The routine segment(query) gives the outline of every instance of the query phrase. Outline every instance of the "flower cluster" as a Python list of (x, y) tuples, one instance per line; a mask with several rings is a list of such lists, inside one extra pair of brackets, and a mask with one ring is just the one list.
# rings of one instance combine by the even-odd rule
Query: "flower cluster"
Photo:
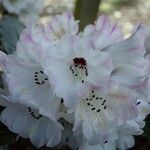
[(2, 52), (0, 54), (0, 61), (3, 72), (3, 79), (5, 86), (0, 95), (0, 104), (6, 107), (2, 112), (0, 116), (0, 120), (12, 131), (25, 138), (29, 138), (34, 145), (38, 147), (45, 145), (50, 147), (63, 145), (67, 144), (74, 149), (85, 150), (114, 150), (118, 149), (122, 150), (130, 148), (134, 145), (134, 135), (139, 135), (143, 133), (142, 129), (145, 124), (144, 119), (150, 112), (149, 96), (150, 82), (149, 73), (150, 75), (150, 59), (149, 55), (150, 47), (150, 34), (147, 34), (149, 29), (142, 24), (138, 24), (129, 38), (124, 38), (119, 26), (111, 21), (108, 16), (100, 16), (94, 24), (86, 26), (83, 32), (78, 32), (78, 21), (75, 21), (73, 15), (69, 13), (64, 14), (55, 16), (50, 22), (45, 25), (29, 23), (23, 31), (20, 36), (15, 53), (7, 55)]
[(0, 0), (0, 4), (2, 4), (2, 5), (8, 12), (13, 14), (18, 15), (21, 22), (25, 23), (29, 20), (35, 20), (35, 22), (38, 18), (44, 7), (42, 0)]

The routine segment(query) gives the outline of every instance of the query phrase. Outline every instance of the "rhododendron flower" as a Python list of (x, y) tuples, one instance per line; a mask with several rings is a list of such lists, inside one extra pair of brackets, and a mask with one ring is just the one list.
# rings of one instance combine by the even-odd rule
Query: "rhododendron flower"
[(81, 38), (84, 42), (84, 44), (89, 46), (93, 48), (94, 50), (106, 52), (110, 54), (112, 58), (112, 61), (114, 69), (112, 73), (111, 79), (119, 84), (122, 84), (126, 86), (133, 86), (141, 84), (144, 80), (147, 73), (147, 69), (149, 65), (148, 61), (144, 59), (144, 54), (145, 56), (146, 52), (142, 43), (143, 35), (143, 34), (139, 32), (142, 30), (141, 24), (140, 24), (135, 28), (133, 33), (129, 38), (125, 39), (124, 40), (123, 35), (119, 27), (111, 21), (110, 20), (107, 16), (100, 16), (97, 21), (94, 25), (88, 25), (81, 36), (83, 38)]
[[(11, 131), (25, 138), (30, 138), (31, 142), (37, 147), (40, 147), (46, 144), (47, 146), (51, 147), (56, 145), (60, 142), (61, 138), (61, 131), (62, 127), (61, 126), (58, 122), (50, 120), (50, 119), (46, 117), (41, 115), (36, 109), (15, 103), (11, 103), (9, 98), (5, 96), (3, 100), (5, 99), (5, 102), (3, 102), (1, 98), (0, 103), (1, 104), (5, 104), (4, 107), (6, 107), (2, 112), (0, 116), (0, 118), (1, 122), (5, 124), (8, 128)], [(2, 94), (1, 97), (3, 96)]]
[(53, 119), (55, 119), (56, 116), (59, 109), (59, 106), (61, 102), (61, 99), (56, 96), (53, 92), (50, 83), (48, 82), (48, 78), (44, 73), (42, 68), (39, 63), (28, 62), (23, 60), (15, 55), (5, 55), (5, 54), (1, 52), (1, 61), (4, 74), (4, 79), (10, 93), (13, 98), (14, 102), (21, 103), (19, 104), (24, 104), (30, 107), (30, 106), (37, 109), (43, 114)]
[[(40, 147), (44, 145), (60, 147), (67, 144), (73, 149), (86, 150), (114, 150), (118, 149), (123, 150), (133, 147), (135, 141), (133, 136), (142, 134), (145, 124), (144, 120), (150, 112), (150, 98), (149, 94), (150, 86), (150, 73), (149, 34), (143, 24), (138, 24), (128, 38), (124, 39), (123, 35), (119, 26), (111, 21), (107, 16), (100, 16), (95, 23), (86, 26), (83, 32), (78, 32), (78, 21), (76, 21), (71, 13), (63, 13), (65, 14), (55, 16), (51, 21), (44, 25), (28, 22), (25, 28), (21, 34), (18, 42), (16, 51), (12, 54), (7, 55), (0, 51), (0, 63), (3, 73), (4, 88), (6, 89), (7, 94), (0, 93), (0, 104), (6, 107), (2, 112), (0, 116), (1, 121), (12, 131), (25, 138), (29, 138), (35, 146)], [(20, 9), (24, 6), (18, 6)]]
[(103, 90), (105, 90), (107, 82), (109, 81), (109, 78), (113, 68), (111, 60), (111, 58), (107, 52), (101, 52), (95, 51), (91, 48), (87, 49), (87, 47), (81, 42), (79, 37), (77, 36), (72, 36), (64, 35), (59, 42), (59, 43), (52, 47), (51, 48), (48, 52), (48, 53), (45, 65), (43, 67), (46, 74), (51, 80), (52, 85), (54, 86), (54, 90), (55, 92), (58, 96), (63, 98), (64, 100), (65, 105), (69, 106), (70, 107), (82, 98), (89, 89), (90, 86), (96, 85)]
[(121, 87), (111, 87), (113, 88), (109, 89), (107, 93), (102, 93), (97, 89), (93, 89), (89, 95), (80, 101), (80, 102), (75, 109), (75, 117), (74, 130), (79, 129), (77, 128), (82, 128), (82, 130), (84, 137), (88, 139), (91, 144), (95, 144), (104, 143), (107, 141), (110, 141), (116, 138), (116, 130), (120, 125), (124, 124), (127, 120), (131, 120), (135, 118), (137, 115), (136, 98), (131, 90)]
[(94, 149), (99, 150), (117, 150), (115, 149), (124, 150), (133, 147), (135, 142), (133, 135), (139, 135), (143, 133), (142, 128), (143, 128), (145, 124), (144, 120), (147, 115), (150, 111), (150, 105), (142, 100), (138, 99), (137, 102), (137, 106), (139, 114), (136, 119), (132, 120), (128, 120), (127, 122), (120, 126), (118, 126), (117, 131), (116, 131), (118, 135), (116, 140), (107, 141), (103, 144), (94, 145), (90, 145), (86, 139), (83, 139), (82, 143), (80, 147), (81, 150), (90, 150)]
[[(53, 45), (53, 41), (55, 32), (59, 33), (63, 30), (64, 32), (69, 33), (75, 34), (77, 32), (78, 28), (77, 22), (75, 22), (72, 15), (68, 13), (66, 13), (61, 16), (56, 16), (58, 22), (55, 22), (55, 20), (52, 20), (47, 27), (46, 29), (44, 25), (37, 25), (29, 23), (23, 31), (20, 38), (19, 42), (17, 43), (17, 47), (16, 54), (7, 56), (1, 53), (1, 61), (4, 73), (5, 78), (8, 85), (9, 91), (14, 98), (15, 99), (20, 100), (19, 102), (36, 108), (43, 114), (53, 119), (54, 119), (58, 111), (61, 102), (60, 99), (62, 98), (57, 98), (53, 92), (47, 76), (44, 73), (44, 71), (41, 65), (42, 63), (45, 64), (44, 56), (46, 56), (48, 50), (50, 50)], [(60, 27), (56, 29), (53, 26), (54, 22)], [(49, 36), (45, 30), (50, 31), (50, 28), (52, 35), (48, 32)], [(62, 21), (61, 26), (64, 22), (64, 27), (59, 26), (61, 21)], [(64, 20), (69, 20), (67, 25)], [(16, 88), (13, 88), (15, 83), (16, 83)], [(15, 67), (17, 69), (11, 69)], [(42, 57), (43, 51), (44, 55)], [(48, 107), (51, 106), (52, 108)]]

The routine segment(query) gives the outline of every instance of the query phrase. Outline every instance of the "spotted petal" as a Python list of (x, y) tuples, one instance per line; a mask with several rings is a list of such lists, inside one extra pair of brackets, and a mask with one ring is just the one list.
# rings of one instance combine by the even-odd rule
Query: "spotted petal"
[(42, 69), (38, 64), (27, 62), (19, 58), (14, 55), (4, 56), (4, 61), (2, 56), (1, 60), (3, 61), (2, 65), (4, 73), (4, 78), (7, 85), (9, 91), (12, 97), (10, 101), (15, 102), (17, 101), (18, 103), (33, 107), (40, 110), (41, 113), (53, 119), (55, 119), (56, 115), (57, 115), (60, 103), (60, 101), (54, 94), (48, 81), (47, 82), (48, 79), (42, 70)]

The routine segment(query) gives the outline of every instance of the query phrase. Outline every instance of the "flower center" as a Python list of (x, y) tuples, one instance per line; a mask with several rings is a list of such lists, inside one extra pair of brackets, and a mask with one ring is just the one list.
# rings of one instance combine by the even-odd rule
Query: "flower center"
[(84, 106), (87, 110), (87, 111), (91, 111), (94, 112), (99, 113), (107, 109), (109, 103), (109, 99), (104, 96), (101, 96), (97, 95), (95, 91), (94, 90), (90, 93), (89, 97), (86, 98), (82, 101), (81, 101)]
[(41, 119), (43, 116), (37, 112), (32, 110), (29, 106), (28, 109), (28, 111), (33, 118), (37, 120)]
[(70, 66), (70, 69), (73, 75), (79, 80), (83, 83), (84, 83), (84, 80), (87, 75), (88, 77), (88, 71), (86, 61), (85, 59), (81, 57), (82, 58), (74, 58), (73, 61), (73, 65)]
[(36, 85), (43, 85), (48, 83), (48, 78), (47, 77), (41, 69), (40, 71), (38, 71), (34, 72), (34, 81)]

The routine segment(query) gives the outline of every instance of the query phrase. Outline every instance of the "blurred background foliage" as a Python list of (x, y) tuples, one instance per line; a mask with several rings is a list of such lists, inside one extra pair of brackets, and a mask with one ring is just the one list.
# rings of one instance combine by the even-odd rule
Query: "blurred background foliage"
[[(66, 11), (70, 11), (74, 12), (75, 18), (80, 20), (80, 31), (89, 23), (93, 23), (97, 16), (103, 14), (107, 14), (122, 27), (124, 32), (126, 36), (128, 36), (136, 23), (143, 22), (150, 26), (150, 0), (43, 0), (44, 2), (45, 8), (39, 20), (40, 23), (45, 23), (51, 19), (51, 17), (57, 14), (62, 13)], [(15, 15), (8, 15), (0, 5), (0, 49), (4, 51), (5, 53), (9, 54), (13, 52), (16, 48), (16, 42), (18, 41), (20, 33), (24, 27), (18, 20)], [(33, 146), (28, 139), (24, 139), (19, 137), (15, 134), (11, 133), (1, 122), (0, 124), (0, 150), (37, 150)], [(146, 125), (144, 129), (144, 134), (141, 136), (135, 138), (136, 142), (135, 147), (130, 150), (150, 150), (150, 115), (146, 119)], [(0, 72), (0, 87), (3, 88), (2, 76), (2, 72)], [(54, 148), (48, 148), (44, 147), (39, 150), (57, 150)], [(59, 150), (70, 150), (66, 145)], [(0, 110), (4, 109), (1, 106)]]

